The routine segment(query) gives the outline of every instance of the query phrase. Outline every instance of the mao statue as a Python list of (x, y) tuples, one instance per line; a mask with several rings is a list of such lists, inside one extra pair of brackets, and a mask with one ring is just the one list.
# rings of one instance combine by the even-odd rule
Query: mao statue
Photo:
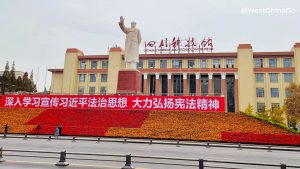
[(131, 22), (131, 26), (132, 27), (128, 28), (124, 25), (124, 18), (121, 16), (120, 18), (119, 25), (122, 31), (126, 34), (125, 49), (125, 68), (128, 69), (136, 69), (136, 66), (139, 61), (139, 46), (141, 42), (141, 35), (139, 29), (136, 28), (136, 22)]

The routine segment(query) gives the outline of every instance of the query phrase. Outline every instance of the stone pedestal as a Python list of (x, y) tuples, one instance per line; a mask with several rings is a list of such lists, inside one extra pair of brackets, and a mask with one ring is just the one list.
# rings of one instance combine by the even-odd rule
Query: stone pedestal
[(125, 70), (120, 70), (118, 74), (118, 81), (117, 90), (117, 94), (123, 94), (127, 95), (129, 94), (140, 95), (141, 93), (141, 81), (142, 75), (140, 71), (133, 69), (123, 69)]

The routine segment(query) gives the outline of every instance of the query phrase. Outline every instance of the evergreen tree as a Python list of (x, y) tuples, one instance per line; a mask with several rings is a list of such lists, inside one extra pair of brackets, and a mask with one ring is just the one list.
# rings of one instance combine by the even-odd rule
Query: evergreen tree
[(30, 92), (31, 88), (31, 83), (29, 77), (28, 79), (28, 74), (29, 73), (25, 72), (22, 79), (23, 83), (23, 87), (22, 90), (28, 92)]
[(34, 85), (33, 76), (33, 69), (30, 74), (30, 92), (37, 92), (36, 87), (35, 83)]
[(30, 79), (33, 83), (33, 69), (30, 74)]
[(0, 76), (0, 88), (1, 94), (5, 93), (2, 91), (3, 87), (2, 89), (3, 80), (3, 76)]
[(44, 91), (42, 92), (47, 93), (48, 92), (46, 88), (47, 87), (44, 87)]
[(13, 62), (11, 69), (9, 73), (10, 73), (10, 81), (11, 85), (9, 87), (9, 91), (11, 92), (15, 92), (16, 90), (16, 83), (15, 68), (15, 63)]
[(22, 77), (19, 76), (16, 81), (16, 91), (19, 92), (17, 91), (22, 91), (24, 87), (23, 86), (23, 82)]
[(3, 94), (4, 93), (9, 91), (9, 86), (11, 86), (11, 82), (9, 81), (11, 81), (9, 69), (9, 63), (7, 60), (4, 72), (2, 76), (2, 87), (1, 85), (2, 89)]

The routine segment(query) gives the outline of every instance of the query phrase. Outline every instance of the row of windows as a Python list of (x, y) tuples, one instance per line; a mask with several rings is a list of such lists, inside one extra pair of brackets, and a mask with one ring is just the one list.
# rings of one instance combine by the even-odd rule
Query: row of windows
[[(274, 68), (278, 67), (278, 59), (276, 58), (269, 58), (269, 66), (270, 68)], [(261, 68), (265, 67), (264, 64), (264, 59), (262, 58), (257, 58), (259, 59), (255, 59), (255, 67), (257, 68)], [(283, 67), (292, 67), (292, 58), (283, 58)]]
[[(278, 67), (278, 58), (269, 58), (269, 66), (270, 68), (274, 68)], [(265, 67), (264, 64), (264, 59), (262, 58), (258, 58), (256, 59), (255, 60), (255, 67), (257, 68), (261, 68)], [(292, 67), (292, 58), (283, 58), (283, 67)], [(181, 68), (182, 66), (182, 60), (172, 60), (172, 68)], [(221, 68), (221, 59), (212, 59), (213, 63), (213, 68)], [(200, 68), (208, 68), (208, 59), (200, 59)], [(234, 59), (226, 59), (226, 68), (234, 68)], [(91, 61), (90, 64), (90, 68), (93, 69), (97, 69), (98, 67), (98, 61)], [(107, 69), (108, 67), (108, 60), (102, 60), (101, 63), (101, 68), (103, 69)], [(189, 60), (188, 61), (188, 68), (195, 68), (195, 60), (191, 59)], [(168, 60), (160, 60), (160, 68), (167, 68), (167, 64)], [(155, 60), (148, 60), (148, 68), (155, 68)], [(87, 67), (87, 61), (81, 61), (80, 64), (80, 69), (86, 69)], [(141, 59), (137, 66), (139, 68), (144, 68), (144, 61), (142, 60)]]
[[(96, 74), (89, 74), (89, 82), (95, 82), (97, 81)], [(86, 74), (79, 74), (79, 82), (85, 82), (86, 80)], [(101, 82), (107, 82), (107, 74), (101, 74), (100, 77)]]
[[(259, 97), (265, 97), (265, 93), (264, 90), (265, 92), (264, 88), (256, 88), (256, 96)], [(271, 97), (274, 98), (278, 98), (279, 96), (279, 89), (277, 88), (271, 88)], [(288, 97), (292, 94), (291, 93), (288, 89), (285, 89), (285, 96)]]
[[(257, 105), (257, 112), (261, 112), (265, 110), (265, 103), (258, 102)], [(271, 103), (271, 111), (272, 109), (272, 112), (275, 107), (279, 107), (281, 105), (278, 103)]]
[[(96, 87), (94, 86), (90, 86), (88, 91), (90, 95), (91, 94), (96, 94)], [(83, 86), (79, 86), (78, 89), (78, 94), (84, 94), (85, 90), (85, 87)], [(99, 93), (102, 94), (106, 94), (106, 87), (100, 87)]]
[[(172, 68), (182, 68), (182, 60), (177, 59), (173, 59), (175, 60), (172, 60)], [(221, 68), (221, 59), (212, 59), (213, 63), (213, 68)], [(200, 68), (208, 68), (208, 59), (200, 59)], [(234, 59), (226, 59), (226, 68), (234, 68)], [(195, 60), (191, 59), (187, 61), (188, 68), (195, 68)], [(148, 60), (148, 68), (154, 68), (156, 67), (155, 63), (156, 64), (155, 60)], [(167, 66), (168, 60), (160, 60), (160, 68), (167, 68)], [(144, 68), (144, 60), (140, 60), (138, 64), (137, 63), (137, 68)]]
[[(279, 73), (269, 73), (269, 79), (271, 83), (277, 83), (278, 81), (278, 77)], [(284, 81), (285, 83), (289, 83), (293, 82), (293, 73), (284, 73)], [(266, 74), (262, 73), (257, 73), (255, 74), (256, 78), (256, 82), (259, 83), (263, 83), (264, 81), (264, 75)]]
[[(90, 68), (93, 69), (97, 69), (98, 67), (98, 61), (91, 61), (90, 64)], [(101, 63), (101, 68), (103, 69), (107, 69), (108, 67), (108, 60), (102, 60)], [(87, 67), (87, 61), (81, 61), (80, 64), (80, 69), (86, 69)]]

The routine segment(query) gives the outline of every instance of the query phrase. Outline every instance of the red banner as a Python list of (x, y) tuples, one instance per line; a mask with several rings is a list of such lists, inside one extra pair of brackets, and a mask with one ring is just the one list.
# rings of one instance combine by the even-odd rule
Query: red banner
[(148, 110), (193, 110), (207, 112), (225, 112), (225, 104), (224, 97), (209, 97), (187, 96), (124, 96), (108, 95), (104, 96), (98, 95), (87, 95), (89, 96), (81, 95), (5, 95), (1, 97), (0, 107), (7, 108), (88, 108), (111, 109)]

